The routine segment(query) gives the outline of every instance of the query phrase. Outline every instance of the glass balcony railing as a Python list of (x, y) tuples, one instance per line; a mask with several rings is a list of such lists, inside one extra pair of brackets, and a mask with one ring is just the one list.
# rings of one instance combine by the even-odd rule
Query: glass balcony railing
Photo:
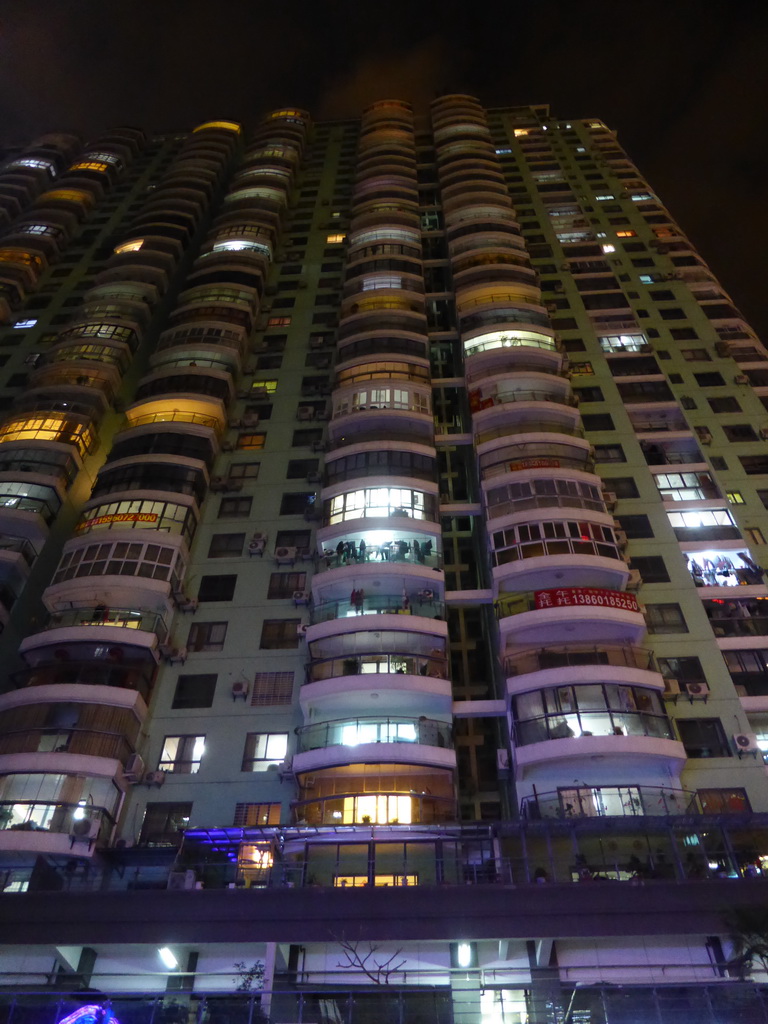
[(0, 733), (0, 755), (11, 754), (41, 752), (65, 753), (120, 760), (123, 764), (134, 752), (134, 747), (122, 733), (77, 728), (46, 729), (33, 727), (22, 731)]
[(491, 519), (522, 511), (543, 508), (567, 508), (580, 509), (606, 513), (606, 506), (603, 500), (592, 499), (576, 495), (531, 495), (496, 503), (488, 506), (488, 517)]
[(180, 422), (200, 425), (211, 428), (218, 432), (223, 426), (223, 422), (215, 417), (197, 413), (175, 410), (171, 411), (135, 415), (131, 414), (125, 428), (128, 429), (142, 425), (166, 422)]
[(526, 674), (542, 670), (588, 665), (611, 666), (656, 671), (653, 652), (627, 646), (609, 645), (591, 647), (578, 645), (553, 648), (538, 648), (522, 651), (506, 657), (503, 663), (505, 675), (509, 677)]
[(27, 566), (31, 567), (37, 557), (38, 553), (30, 541), (23, 538), (11, 537), (0, 537), (0, 556), (4, 553), (14, 554), (19, 554)]
[(362, 675), (397, 674), (417, 675), (445, 679), (449, 678), (447, 658), (440, 654), (383, 653), (379, 650), (347, 656), (313, 660), (307, 667), (307, 682), (312, 683), (341, 676)]
[(357, 593), (363, 595), (359, 598), (323, 602), (312, 608), (309, 621), (313, 624), (344, 618), (353, 618), (366, 615), (391, 614), (414, 615), (443, 620), (445, 616), (445, 604), (437, 596), (435, 591), (427, 589), (410, 594), (373, 596), (367, 596), (361, 589)]
[(537, 557), (567, 555), (578, 555), (597, 556), (622, 561), (622, 556), (616, 544), (600, 542), (591, 539), (585, 540), (568, 537), (560, 537), (555, 539), (539, 539), (523, 543), (519, 542), (515, 545), (494, 551), (494, 559), (497, 566)]
[(96, 626), (105, 626), (152, 632), (157, 636), (159, 642), (163, 642), (168, 634), (168, 628), (162, 615), (158, 612), (140, 609), (107, 608), (99, 606), (84, 608), (74, 608), (52, 614), (42, 630), (46, 630), (71, 626), (91, 627)]
[(319, 569), (332, 569), (354, 564), (407, 564), (424, 566), (433, 569), (442, 569), (442, 553), (432, 550), (432, 538), (419, 541), (415, 539), (408, 540), (389, 538), (376, 543), (339, 540), (335, 547), (324, 549)]
[(672, 816), (703, 813), (696, 792), (662, 787), (638, 786), (577, 787), (538, 794), (524, 798), (521, 805), (521, 817), (529, 819), (599, 817), (654, 816)]
[(675, 739), (672, 728), (666, 716), (642, 712), (614, 711), (594, 711), (596, 712), (555, 713), (515, 723), (515, 740), (517, 747), (557, 739), (609, 736), (642, 736), (661, 739)]
[[(95, 658), (89, 661), (59, 661), (30, 668), (12, 674), (12, 680), (15, 687), (19, 688), (49, 685), (109, 686), (138, 691), (147, 703), (151, 692), (155, 665), (151, 658), (144, 662), (138, 663), (129, 659), (117, 662), (117, 658), (121, 652), (119, 648), (113, 648), (113, 660), (100, 660)], [(34, 691), (29, 697), (33, 699)]]
[(575, 407), (579, 404), (573, 395), (557, 394), (540, 390), (527, 390), (503, 393), (475, 399), (470, 395), (470, 407), (473, 414), (484, 411), (489, 408), (509, 404), (524, 402), (551, 403), (569, 407)]
[(571, 437), (584, 438), (585, 434), (582, 427), (572, 425), (565, 420), (546, 420), (539, 417), (529, 420), (515, 420), (500, 426), (476, 433), (475, 444), (480, 445), (492, 440), (518, 434), (527, 434), (552, 433), (565, 435)]
[(418, 718), (398, 717), (367, 717), (312, 724), (298, 729), (299, 742), (298, 751), (303, 752), (337, 746), (355, 747), (361, 744), (407, 743), (446, 748), (453, 747), (452, 724), (423, 717)]

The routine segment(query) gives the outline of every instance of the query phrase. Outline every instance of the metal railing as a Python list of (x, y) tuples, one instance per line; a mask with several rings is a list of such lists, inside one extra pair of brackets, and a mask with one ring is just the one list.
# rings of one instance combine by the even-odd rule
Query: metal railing
[(544, 556), (577, 555), (597, 556), (622, 561), (622, 556), (617, 545), (591, 540), (578, 540), (568, 537), (561, 537), (551, 539), (522, 542), (494, 550), (494, 561), (497, 566), (505, 565), (520, 560)]
[(126, 429), (147, 424), (163, 422), (181, 422), (201, 425), (209, 427), (218, 432), (223, 428), (223, 421), (215, 417), (197, 413), (175, 410), (168, 412), (149, 413), (130, 416), (126, 425)]
[[(91, 840), (106, 841), (115, 823), (109, 812), (105, 808), (75, 803), (65, 803), (53, 801), (27, 800), (0, 801), (0, 831), (31, 831), (73, 835), (73, 853), (76, 853), (81, 840), (87, 843), (89, 831), (93, 833)], [(78, 823), (85, 822), (95, 822), (97, 827), (91, 830)]]
[(556, 739), (574, 739), (577, 744), (582, 737), (627, 736), (639, 736), (661, 739), (675, 739), (672, 727), (666, 716), (647, 712), (597, 710), (586, 712), (558, 712), (515, 723), (515, 742), (520, 747)]
[(477, 433), (475, 437), (475, 444), (480, 445), (494, 439), (521, 434), (531, 434), (552, 433), (565, 435), (570, 437), (585, 438), (584, 429), (580, 426), (574, 426), (565, 421), (546, 421), (540, 418), (528, 421), (517, 421)]
[[(525, 391), (507, 392), (484, 397), (480, 400), (484, 403), (490, 402), (493, 407), (520, 402), (535, 402), (552, 403), (568, 407), (576, 407), (579, 403), (573, 395), (560, 395), (538, 390), (529, 390)], [(485, 408), (473, 408), (471, 414), (475, 415), (485, 410)]]
[[(453, 798), (435, 796), (421, 793), (390, 791), (378, 791), (373, 794), (354, 792), (327, 796), (291, 803), (295, 823), (313, 826), (326, 825), (338, 825), (344, 823), (370, 824), (366, 811), (371, 795), (378, 801), (391, 801), (394, 810), (402, 799), (409, 800), (409, 824), (435, 824), (451, 822), (456, 816), (456, 804)], [(399, 824), (396, 816), (381, 824)]]
[(435, 591), (425, 591), (399, 595), (370, 596), (364, 595), (360, 599), (353, 601), (351, 599), (323, 602), (313, 608), (310, 615), (311, 624), (333, 620), (366, 615), (391, 614), (415, 615), (442, 620), (445, 616), (445, 604), (437, 599)]
[[(414, 552), (412, 543), (395, 541), (387, 543), (367, 545), (362, 553), (357, 545), (350, 551), (325, 550), (319, 562), (318, 570), (332, 569), (350, 565), (374, 564), (379, 565), (383, 563), (418, 565), (437, 570), (442, 569), (443, 559), (442, 553), (423, 550), (424, 542), (420, 542), (418, 555)], [(403, 550), (398, 544), (407, 544), (407, 550)]]
[(85, 608), (74, 608), (52, 614), (41, 630), (46, 630), (70, 626), (106, 626), (145, 631), (154, 633), (160, 642), (164, 641), (168, 634), (168, 628), (162, 615), (158, 612), (141, 609), (110, 608), (95, 606)]
[(535, 794), (524, 798), (521, 803), (521, 817), (527, 820), (552, 818), (661, 816), (665, 817), (703, 813), (696, 792), (663, 787), (635, 786), (598, 786), (594, 787), (577, 787)]
[(299, 753), (335, 746), (355, 747), (361, 744), (417, 744), (434, 747), (449, 748), (453, 746), (452, 725), (448, 723), (424, 717), (385, 717), (368, 716), (356, 718), (317, 723), (297, 729)]
[(542, 670), (588, 665), (601, 666), (611, 666), (656, 671), (653, 652), (627, 646), (605, 645), (591, 647), (578, 645), (534, 648), (518, 652), (503, 659), (503, 665), (506, 676), (512, 677)]
[(343, 676), (362, 675), (374, 677), (380, 674), (401, 674), (444, 679), (449, 679), (447, 659), (443, 656), (407, 653), (383, 653), (378, 650), (366, 653), (358, 653), (354, 655), (314, 660), (307, 665), (307, 682), (310, 683)]
[(604, 500), (597, 500), (575, 495), (533, 495), (487, 505), (489, 519), (497, 518), (509, 514), (530, 509), (549, 508), (568, 508), (588, 510), (605, 513), (607, 510)]

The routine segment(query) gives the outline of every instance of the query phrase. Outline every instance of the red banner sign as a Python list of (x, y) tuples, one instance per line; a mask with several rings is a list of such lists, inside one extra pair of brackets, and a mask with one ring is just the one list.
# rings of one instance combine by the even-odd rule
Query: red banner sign
[(158, 515), (154, 513), (124, 513), (122, 514), (111, 514), (99, 516), (78, 524), (76, 529), (80, 530), (92, 527), (117, 523), (129, 523), (133, 522), (152, 523), (156, 523), (158, 519)]
[(557, 588), (548, 590), (536, 591), (534, 595), (536, 609), (542, 609), (555, 607), (580, 606), (611, 608), (639, 613), (641, 609), (635, 596), (629, 593), (595, 588)]

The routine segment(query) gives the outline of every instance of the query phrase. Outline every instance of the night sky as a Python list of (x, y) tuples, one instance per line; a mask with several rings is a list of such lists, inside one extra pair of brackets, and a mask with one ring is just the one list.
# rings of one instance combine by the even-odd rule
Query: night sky
[(263, 111), (287, 103), (307, 107), (316, 119), (355, 116), (366, 103), (387, 96), (408, 99), (424, 110), (437, 91), (473, 92), (486, 106), (548, 102), (560, 118), (598, 116), (618, 132), (622, 143), (752, 323), (768, 341), (768, 307), (764, 239), (768, 238), (768, 4), (738, 0), (613, 0), (436, 3), (431, 0), (357, 0), (283, 0), (270, 4), (247, 0), (0, 0), (0, 144), (24, 139), (46, 130), (69, 129), (88, 137), (109, 126), (128, 123), (152, 130), (186, 129), (210, 117), (225, 117), (253, 126)]

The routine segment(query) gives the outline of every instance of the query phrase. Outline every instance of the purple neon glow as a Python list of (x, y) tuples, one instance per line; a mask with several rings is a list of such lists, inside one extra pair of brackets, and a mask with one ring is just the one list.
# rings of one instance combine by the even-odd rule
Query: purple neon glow
[(60, 1019), (58, 1024), (108, 1024), (119, 1024), (119, 1021), (114, 1016), (110, 1008), (94, 1004), (90, 1004), (81, 1007), (70, 1014)]

